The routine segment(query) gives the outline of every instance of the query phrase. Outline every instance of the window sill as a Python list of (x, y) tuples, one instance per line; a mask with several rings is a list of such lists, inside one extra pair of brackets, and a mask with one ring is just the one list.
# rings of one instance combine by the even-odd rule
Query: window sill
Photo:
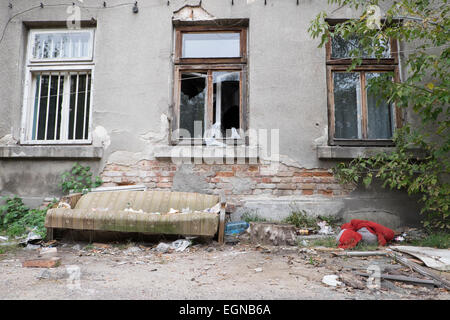
[(14, 145), (10, 146), (0, 146), (0, 158), (40, 158), (63, 159), (100, 159), (103, 155), (103, 147), (85, 146), (78, 146), (56, 145), (48, 146), (41, 145), (35, 146)]
[(258, 147), (240, 146), (227, 146), (223, 147), (217, 146), (206, 146), (198, 145), (196, 146), (178, 145), (176, 146), (164, 146), (156, 148), (154, 152), (156, 158), (196, 159), (202, 159), (206, 160), (211, 159), (222, 159), (226, 158), (243, 159), (258, 159)]
[[(389, 147), (379, 147), (369, 146), (365, 147), (359, 146), (353, 147), (331, 146), (319, 146), (317, 149), (317, 157), (322, 160), (333, 159), (354, 159), (359, 157), (366, 158), (370, 157), (382, 152), (389, 153), (395, 150), (395, 146)], [(410, 150), (414, 158), (419, 159), (423, 159), (425, 156), (425, 151), (417, 148), (411, 148)]]

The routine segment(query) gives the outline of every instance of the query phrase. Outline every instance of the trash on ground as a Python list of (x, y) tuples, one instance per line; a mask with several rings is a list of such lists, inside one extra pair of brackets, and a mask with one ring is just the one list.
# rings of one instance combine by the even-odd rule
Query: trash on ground
[(127, 254), (133, 253), (136, 253), (142, 251), (139, 247), (130, 247), (128, 248), (123, 252)]
[(263, 269), (259, 267), (260, 268), (256, 268), (253, 270), (257, 273), (264, 271), (263, 270)]
[(27, 245), (24, 249), (29, 250), (36, 250), (40, 248), (41, 247), (40, 245), (28, 244)]
[(9, 238), (6, 236), (0, 236), (0, 240), (1, 242), (5, 242), (8, 241)]
[(450, 271), (450, 249), (440, 249), (425, 247), (403, 246), (391, 246), (390, 248), (401, 252), (409, 254), (419, 259), (425, 263), (425, 265), (436, 270), (443, 271)]
[(27, 235), (25, 239), (19, 242), (22, 244), (26, 244), (30, 243), (34, 244), (42, 240), (42, 237), (33, 231), (30, 231)]
[(338, 286), (342, 286), (344, 284), (336, 279), (338, 279), (340, 277), (336, 275), (325, 275), (322, 279), (322, 281), (323, 283), (334, 287)]
[(328, 225), (326, 221), (322, 221), (317, 223), (317, 224), (320, 228), (321, 229), (317, 232), (320, 234), (330, 235), (334, 233), (331, 226)]
[(56, 254), (57, 252), (57, 248), (55, 247), (44, 247), (46, 248), (41, 248), (39, 251), (40, 255), (49, 255)]
[(248, 229), (250, 225), (248, 222), (243, 221), (239, 221), (237, 222), (232, 222), (226, 223), (225, 228), (225, 235), (238, 235), (244, 232)]
[(187, 247), (191, 245), (191, 241), (183, 239), (179, 239), (169, 244), (163, 242), (159, 243), (155, 250), (161, 253), (167, 253), (173, 250), (177, 252), (181, 252), (185, 250)]
[(173, 242), (172, 241), (171, 248), (172, 248), (177, 252), (181, 252), (185, 250), (191, 243), (191, 241), (187, 240), (180, 239)]
[(394, 231), (384, 226), (371, 221), (362, 220), (354, 219), (347, 223), (341, 226), (342, 231), (338, 234), (339, 247), (342, 248), (347, 249), (355, 247), (363, 238), (363, 233), (366, 237), (366, 241), (370, 241), (369, 235), (363, 230), (361, 234), (359, 231), (364, 228), (372, 234), (376, 236), (380, 246), (384, 246), (387, 242), (392, 241), (395, 235)]

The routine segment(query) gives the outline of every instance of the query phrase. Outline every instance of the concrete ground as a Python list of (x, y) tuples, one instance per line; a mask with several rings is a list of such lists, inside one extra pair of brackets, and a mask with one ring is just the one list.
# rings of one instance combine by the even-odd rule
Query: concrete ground
[[(220, 246), (215, 242), (194, 245), (182, 252), (161, 253), (155, 250), (156, 244), (138, 243), (99, 244), (89, 245), (78, 243), (58, 242), (57, 247), (57, 256), (61, 258), (61, 266), (54, 268), (22, 268), (22, 261), (38, 257), (38, 251), (22, 249), (0, 255), (0, 299), (195, 299), (217, 299), (221, 300), (236, 299), (359, 299), (417, 299), (448, 300), (450, 295), (446, 290), (438, 288), (430, 288), (395, 282), (382, 281), (381, 290), (370, 290), (365, 286), (366, 280), (355, 275), (354, 270), (366, 271), (368, 266), (375, 264), (383, 268), (389, 268), (417, 277), (421, 277), (384, 257), (362, 258), (349, 258), (333, 257), (330, 252), (296, 247), (265, 247), (248, 244), (241, 244)], [(324, 275), (345, 275), (364, 283), (363, 289), (356, 289), (349, 285), (336, 287), (331, 287), (321, 282)]]

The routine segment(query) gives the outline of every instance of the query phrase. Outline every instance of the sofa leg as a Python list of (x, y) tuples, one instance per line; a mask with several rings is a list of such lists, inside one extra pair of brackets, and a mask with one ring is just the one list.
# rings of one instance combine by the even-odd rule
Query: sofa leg
[(47, 228), (47, 230), (46, 237), (47, 241), (54, 240), (54, 228)]
[(226, 211), (225, 213), (226, 208), (226, 204), (223, 198), (221, 200), (221, 206), (219, 220), (219, 229), (218, 240), (219, 244), (223, 245), (224, 243), (224, 237), (225, 221)]

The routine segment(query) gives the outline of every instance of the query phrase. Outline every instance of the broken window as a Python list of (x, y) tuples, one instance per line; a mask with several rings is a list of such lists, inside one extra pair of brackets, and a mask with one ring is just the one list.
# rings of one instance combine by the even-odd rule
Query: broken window
[[(93, 64), (82, 60), (92, 59), (92, 48), (93, 30), (84, 31), (64, 31), (34, 30), (30, 32), (29, 57), (27, 63), (27, 84), (25, 92), (25, 115), (27, 126), (22, 132), (22, 143), (85, 143), (90, 141), (91, 93)], [(70, 58), (70, 64), (64, 63)]]
[(207, 132), (213, 129), (218, 131), (220, 138), (227, 139), (239, 139), (244, 137), (242, 133), (245, 129), (244, 117), (245, 101), (243, 93), (245, 86), (244, 82), (246, 69), (246, 28), (229, 28), (181, 27), (177, 29), (177, 42), (175, 62), (175, 116), (174, 129), (180, 129), (178, 135), (174, 138), (174, 142), (191, 138), (204, 139)]
[(353, 145), (357, 144), (370, 145), (387, 145), (392, 144), (392, 139), (395, 127), (400, 125), (400, 114), (392, 104), (384, 100), (370, 85), (370, 79), (378, 78), (382, 75), (390, 77), (395, 82), (398, 77), (398, 60), (396, 56), (396, 41), (387, 41), (385, 50), (381, 59), (376, 59), (368, 55), (363, 57), (362, 64), (351, 71), (347, 71), (352, 61), (350, 60), (351, 52), (354, 48), (361, 48), (357, 37), (351, 37), (347, 40), (337, 36), (327, 43), (327, 64), (329, 119), (330, 137), (330, 143), (338, 145)]

